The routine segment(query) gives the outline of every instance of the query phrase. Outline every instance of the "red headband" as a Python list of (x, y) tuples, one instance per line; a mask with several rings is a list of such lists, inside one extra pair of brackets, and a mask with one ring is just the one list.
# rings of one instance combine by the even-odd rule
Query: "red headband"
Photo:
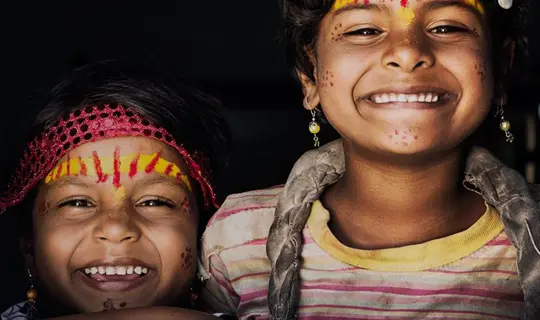
[(82, 144), (110, 138), (129, 136), (142, 136), (156, 139), (163, 142), (179, 152), (188, 166), (192, 177), (200, 184), (206, 207), (211, 203), (218, 208), (214, 192), (203, 171), (203, 157), (197, 157), (198, 163), (194, 158), (197, 154), (191, 155), (180, 145), (175, 142), (173, 138), (165, 129), (161, 128), (142, 118), (127, 107), (106, 104), (97, 106), (90, 106), (71, 113), (46, 130), (29, 143), (17, 170), (13, 176), (6, 195), (0, 198), (0, 214), (8, 208), (21, 203), (26, 195), (40, 180), (44, 179), (47, 174), (66, 153)]

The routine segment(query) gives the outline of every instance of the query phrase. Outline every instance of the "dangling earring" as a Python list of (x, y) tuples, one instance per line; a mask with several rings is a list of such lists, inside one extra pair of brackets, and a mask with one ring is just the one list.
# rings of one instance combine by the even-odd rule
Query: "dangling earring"
[(497, 106), (498, 108), (497, 114), (500, 114), (500, 122), (499, 126), (501, 130), (505, 133), (506, 139), (507, 142), (511, 143), (514, 141), (514, 137), (512, 133), (510, 131), (511, 125), (510, 121), (505, 119), (504, 114), (504, 110), (503, 101), (501, 98), (501, 104)]
[(189, 299), (190, 304), (192, 308), (195, 308), (196, 306), (197, 301), (199, 297), (199, 294), (202, 289), (205, 280), (204, 279), (201, 275), (196, 275), (195, 279), (194, 279), (190, 288)]
[(37, 310), (36, 307), (36, 303), (37, 295), (38, 297), (37, 291), (34, 287), (32, 277), (32, 275), (29, 269), (27, 267), (27, 272), (30, 285), (29, 284), (29, 288), (26, 293), (27, 299), (26, 303), (30, 308), (33, 313)]
[(309, 130), (313, 135), (314, 147), (319, 147), (320, 145), (319, 139), (317, 135), (320, 131), (320, 126), (316, 119), (316, 114), (317, 116), (315, 109), (311, 109), (306, 97), (304, 101), (305, 106), (310, 110), (312, 117), (311, 121), (309, 124)]

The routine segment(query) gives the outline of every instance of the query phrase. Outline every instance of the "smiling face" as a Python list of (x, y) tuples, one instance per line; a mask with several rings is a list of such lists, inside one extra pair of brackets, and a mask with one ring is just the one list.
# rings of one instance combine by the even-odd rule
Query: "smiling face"
[(433, 0), (389, 1), (374, 0), (366, 1), (337, 1), (333, 8), (322, 20), (314, 50), (311, 55), (314, 67), (315, 83), (301, 74), (302, 81), (311, 106), (316, 106), (320, 102), (326, 117), (349, 145), (380, 154), (401, 155), (419, 154), (450, 149), (460, 143), (480, 125), (489, 112), (493, 93), (493, 77), (489, 50), (490, 46), (484, 7), (479, 1), (437, 1)]
[(115, 308), (158, 305), (167, 305), (186, 293), (195, 272), (195, 259), (197, 244), (198, 214), (187, 177), (181, 173), (189, 172), (179, 154), (157, 140), (141, 137), (124, 137), (84, 144), (74, 149), (62, 159), (39, 187), (33, 218), (34, 224), (34, 254), (32, 258), (37, 277), (57, 299), (82, 312), (92, 312)]

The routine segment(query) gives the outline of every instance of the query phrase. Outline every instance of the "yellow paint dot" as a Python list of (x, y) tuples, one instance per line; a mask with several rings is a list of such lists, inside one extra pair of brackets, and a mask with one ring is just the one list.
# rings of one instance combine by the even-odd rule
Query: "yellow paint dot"
[(407, 7), (401, 7), (398, 12), (399, 16), (403, 23), (407, 26), (411, 24), (415, 17), (413, 10)]
[(120, 186), (119, 188), (115, 188), (114, 199), (115, 202), (122, 202), (124, 199), (126, 195), (124, 186)]

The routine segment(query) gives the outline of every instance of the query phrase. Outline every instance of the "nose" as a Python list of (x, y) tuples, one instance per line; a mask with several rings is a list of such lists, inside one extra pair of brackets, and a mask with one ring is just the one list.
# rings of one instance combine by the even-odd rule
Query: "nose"
[(135, 242), (140, 238), (141, 234), (140, 229), (135, 224), (132, 217), (129, 214), (122, 210), (116, 213), (119, 210), (114, 210), (115, 212), (105, 212), (101, 215), (99, 223), (94, 230), (94, 237), (97, 241), (115, 243), (130, 243)]
[(419, 69), (424, 69), (431, 68), (435, 62), (435, 58), (427, 41), (423, 41), (420, 37), (414, 37), (412, 41), (408, 35), (395, 40), (390, 46), (387, 52), (384, 54), (382, 63), (386, 68), (407, 73), (412, 73)]

